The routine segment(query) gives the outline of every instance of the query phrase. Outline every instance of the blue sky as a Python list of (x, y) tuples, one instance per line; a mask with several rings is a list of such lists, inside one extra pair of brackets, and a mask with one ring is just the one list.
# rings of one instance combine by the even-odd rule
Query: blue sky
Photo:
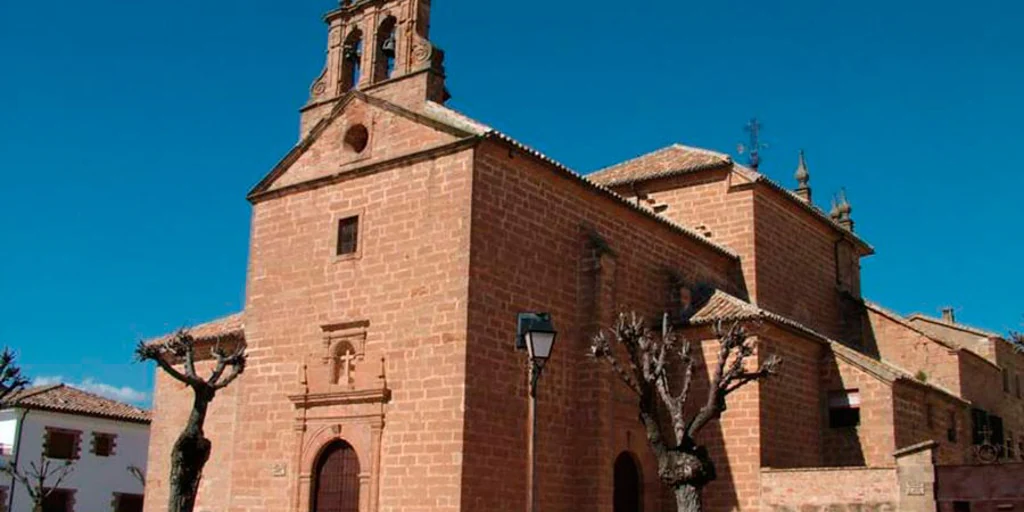
[[(998, 331), (1020, 326), (1024, 309), (1019, 256), (1024, 240), (1018, 195), (1024, 181), (1019, 152), (1024, 135), (1024, 34), (1018, 30), (1024, 3), (1004, 1), (820, 1), (622, 2), (577, 0), (500, 2), (436, 0), (431, 37), (446, 50), (452, 106), (519, 138), (584, 173), (677, 141), (734, 153), (745, 122), (754, 115), (762, 119), (768, 144), (762, 171), (791, 186), (798, 148), (806, 148), (816, 197), (820, 204), (841, 187), (847, 188), (858, 230), (879, 252), (863, 263), (865, 295), (903, 313), (955, 306), (961, 320)], [(243, 301), (249, 215), (245, 194), (297, 140), (298, 109), (323, 64), (325, 32), (320, 15), (338, 4), (330, 0), (57, 1), (0, 3), (0, 342), (19, 349), (26, 371), (39, 378), (60, 378), (137, 401), (152, 386), (152, 369), (130, 362), (136, 340), (236, 311)]]

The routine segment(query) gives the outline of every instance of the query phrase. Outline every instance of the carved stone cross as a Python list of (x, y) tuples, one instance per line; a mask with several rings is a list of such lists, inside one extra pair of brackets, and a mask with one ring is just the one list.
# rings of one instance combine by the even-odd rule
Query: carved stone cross
[(351, 384), (351, 371), (355, 360), (357, 356), (351, 349), (347, 349), (343, 355), (339, 357), (339, 359), (343, 366), (343, 374), (344, 378), (343, 382), (346, 384)]

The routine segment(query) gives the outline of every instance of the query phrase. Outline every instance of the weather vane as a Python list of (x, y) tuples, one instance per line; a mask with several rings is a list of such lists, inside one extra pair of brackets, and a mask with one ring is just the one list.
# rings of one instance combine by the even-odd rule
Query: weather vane
[(750, 120), (744, 129), (748, 133), (749, 137), (748, 145), (739, 144), (737, 149), (739, 154), (748, 154), (748, 162), (751, 168), (757, 170), (760, 164), (760, 151), (768, 148), (768, 144), (761, 142), (760, 135), (762, 125), (756, 117)]

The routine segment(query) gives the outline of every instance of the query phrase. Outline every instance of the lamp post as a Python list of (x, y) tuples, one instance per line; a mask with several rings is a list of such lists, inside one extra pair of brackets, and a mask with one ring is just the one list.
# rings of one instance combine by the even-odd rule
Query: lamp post
[(517, 320), (517, 326), (516, 349), (521, 350), (527, 350), (529, 355), (528, 369), (529, 375), (529, 418), (531, 433), (528, 448), (529, 463), (528, 468), (528, 476), (529, 486), (527, 496), (528, 512), (537, 512), (536, 450), (537, 428), (537, 384), (545, 366), (551, 355), (557, 334), (552, 323), (550, 313), (519, 313)]

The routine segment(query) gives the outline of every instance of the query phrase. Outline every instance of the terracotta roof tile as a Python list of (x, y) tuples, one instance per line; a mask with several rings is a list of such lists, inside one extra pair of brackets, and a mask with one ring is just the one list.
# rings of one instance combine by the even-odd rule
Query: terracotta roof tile
[[(244, 312), (240, 312), (188, 328), (189, 331), (195, 339), (201, 341), (233, 336), (244, 337)], [(150, 340), (146, 343), (160, 343), (170, 340), (174, 334), (170, 333)]]
[(58, 385), (29, 388), (8, 397), (2, 405), (6, 408), (14, 407), (104, 418), (139, 423), (150, 423), (151, 417), (148, 411), (131, 405), (116, 401), (62, 384)]
[(609, 187), (631, 182), (672, 176), (709, 169), (730, 167), (733, 163), (730, 156), (704, 149), (675, 144), (618, 164), (597, 171), (586, 176), (590, 180)]
[(938, 385), (919, 381), (909, 372), (887, 361), (873, 358), (826, 336), (792, 319), (766, 310), (739, 298), (716, 289), (713, 294), (695, 310), (689, 320), (690, 325), (707, 325), (720, 321), (727, 322), (757, 320), (765, 320), (803, 332), (809, 336), (829, 345), (836, 356), (884, 381), (891, 383), (900, 380), (930, 388), (961, 401), (965, 401), (955, 393)]

